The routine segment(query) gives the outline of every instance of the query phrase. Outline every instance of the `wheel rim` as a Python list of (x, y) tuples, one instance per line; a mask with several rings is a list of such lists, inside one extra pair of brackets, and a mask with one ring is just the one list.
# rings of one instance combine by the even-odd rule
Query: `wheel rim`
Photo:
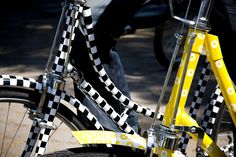
[[(26, 141), (27, 140), (30, 128), (31, 128), (32, 120), (28, 118), (28, 112), (29, 112), (28, 108), (24, 107), (24, 103), (29, 101), (25, 100), (22, 100), (22, 103), (19, 103), (21, 99), (17, 99), (16, 98), (17, 102), (6, 102), (8, 99), (5, 98), (3, 103), (1, 98), (0, 107), (0, 156), (2, 157), (9, 156), (13, 157), (16, 156), (20, 156), (24, 148)], [(58, 151), (56, 150), (67, 149), (63, 145), (57, 144), (61, 142), (66, 143), (67, 148), (71, 148), (73, 146), (79, 146), (75, 139), (71, 136), (70, 129), (61, 120), (62, 117), (59, 113), (55, 121), (56, 126), (57, 124), (57, 129), (51, 133), (51, 137), (46, 154), (48, 152)], [(64, 134), (64, 132), (68, 132), (68, 134)], [(63, 133), (63, 137), (59, 135)], [(71, 126), (69, 127), (73, 127), (75, 126)]]

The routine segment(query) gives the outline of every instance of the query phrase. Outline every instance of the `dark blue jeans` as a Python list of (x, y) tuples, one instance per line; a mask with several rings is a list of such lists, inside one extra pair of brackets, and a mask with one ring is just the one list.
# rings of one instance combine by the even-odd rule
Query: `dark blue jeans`
[[(110, 54), (111, 56), (111, 63), (109, 64), (103, 64), (105, 70), (109, 76), (110, 78), (120, 91), (125, 95), (130, 98), (130, 95), (124, 72), (123, 67), (121, 63), (120, 58), (117, 52), (111, 50)], [(107, 129), (120, 132), (120, 130), (117, 125), (116, 126), (108, 116), (104, 115), (104, 113), (90, 98), (86, 97), (84, 97), (83, 100), (83, 104), (87, 107), (88, 107), (91, 112), (96, 116), (101, 124)], [(128, 124), (137, 132), (138, 132), (138, 120), (137, 113), (133, 111), (131, 111), (127, 120)], [(116, 106), (115, 107), (119, 113), (122, 109), (122, 105), (119, 103), (115, 101), (110, 105), (112, 105), (113, 103), (113, 108), (115, 103)]]

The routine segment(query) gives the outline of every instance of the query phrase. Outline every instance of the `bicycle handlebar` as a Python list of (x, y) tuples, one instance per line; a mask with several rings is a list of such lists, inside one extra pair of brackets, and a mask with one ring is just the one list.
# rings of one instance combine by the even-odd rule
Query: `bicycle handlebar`
[(176, 16), (175, 14), (174, 16), (174, 12), (172, 0), (169, 0), (170, 12), (170, 14), (172, 17), (173, 18), (184, 23), (192, 26), (195, 25), (195, 21), (190, 20)]
[[(185, 17), (186, 18), (182, 18), (180, 17), (175, 15), (174, 12), (172, 0), (169, 0), (170, 12), (170, 13), (172, 17), (173, 18), (184, 23), (185, 24), (191, 25), (192, 26), (199, 22), (203, 22), (203, 23), (207, 22), (211, 11), (211, 9), (213, 5), (214, 0), (202, 0), (198, 16), (197, 21), (190, 20)], [(198, 21), (199, 20), (201, 21)]]

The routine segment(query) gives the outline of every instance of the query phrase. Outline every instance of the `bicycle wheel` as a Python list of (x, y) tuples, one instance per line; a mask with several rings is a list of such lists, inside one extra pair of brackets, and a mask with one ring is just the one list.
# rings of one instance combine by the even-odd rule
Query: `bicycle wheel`
[(230, 157), (234, 157), (236, 153), (236, 146), (235, 148), (236, 142), (236, 129), (232, 121), (228, 111), (225, 104), (223, 103), (221, 106), (215, 121), (216, 121), (214, 125), (213, 124), (213, 129), (211, 137), (217, 144), (225, 153), (226, 155)]
[[(28, 88), (29, 89), (24, 88), (9, 86), (0, 86), (0, 156), (3, 157), (8, 156), (12, 157), (16, 156), (20, 156), (23, 150), (28, 136), (32, 121), (27, 115), (28, 111), (37, 109), (40, 96), (40, 94), (38, 91)], [(75, 147), (79, 146), (75, 139), (71, 135), (70, 130), (83, 130), (88, 128), (85, 124), (85, 121), (81, 120), (75, 112), (70, 109), (66, 106), (65, 102), (62, 101), (57, 112), (55, 122), (57, 126), (56, 131), (52, 132), (48, 146), (47, 152), (58, 150), (63, 150), (67, 148)], [(68, 135), (63, 133), (68, 132)], [(59, 145), (63, 142), (64, 144)]]
[[(168, 68), (173, 54), (176, 42), (176, 39), (175, 34), (177, 29), (176, 28), (178, 21), (173, 20), (175, 19), (171, 19), (169, 20), (157, 27), (156, 27), (154, 39), (154, 50), (155, 56), (157, 60), (163, 67)], [(183, 50), (183, 46), (184, 42), (183, 41), (182, 44), (180, 47), (180, 49), (176, 57), (176, 59), (174, 63), (174, 69), (178, 68), (178, 66), (181, 60), (181, 54)], [(182, 40), (184, 41), (184, 39)]]

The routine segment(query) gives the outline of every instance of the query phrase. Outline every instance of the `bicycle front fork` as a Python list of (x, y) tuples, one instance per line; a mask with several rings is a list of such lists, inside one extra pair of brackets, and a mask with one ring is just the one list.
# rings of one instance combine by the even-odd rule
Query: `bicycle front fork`
[(44, 74), (41, 81), (42, 81), (43, 89), (40, 100), (38, 109), (35, 111), (30, 111), (30, 116), (33, 120), (33, 123), (23, 152), (21, 156), (25, 157), (30, 156), (31, 153), (37, 142), (36, 153), (35, 157), (36, 156), (43, 155), (46, 149), (47, 144), (49, 139), (51, 130), (55, 130), (57, 128), (54, 124), (54, 119), (56, 115), (59, 105), (62, 91), (63, 91), (65, 85), (65, 81), (64, 80), (61, 76), (54, 74)]

